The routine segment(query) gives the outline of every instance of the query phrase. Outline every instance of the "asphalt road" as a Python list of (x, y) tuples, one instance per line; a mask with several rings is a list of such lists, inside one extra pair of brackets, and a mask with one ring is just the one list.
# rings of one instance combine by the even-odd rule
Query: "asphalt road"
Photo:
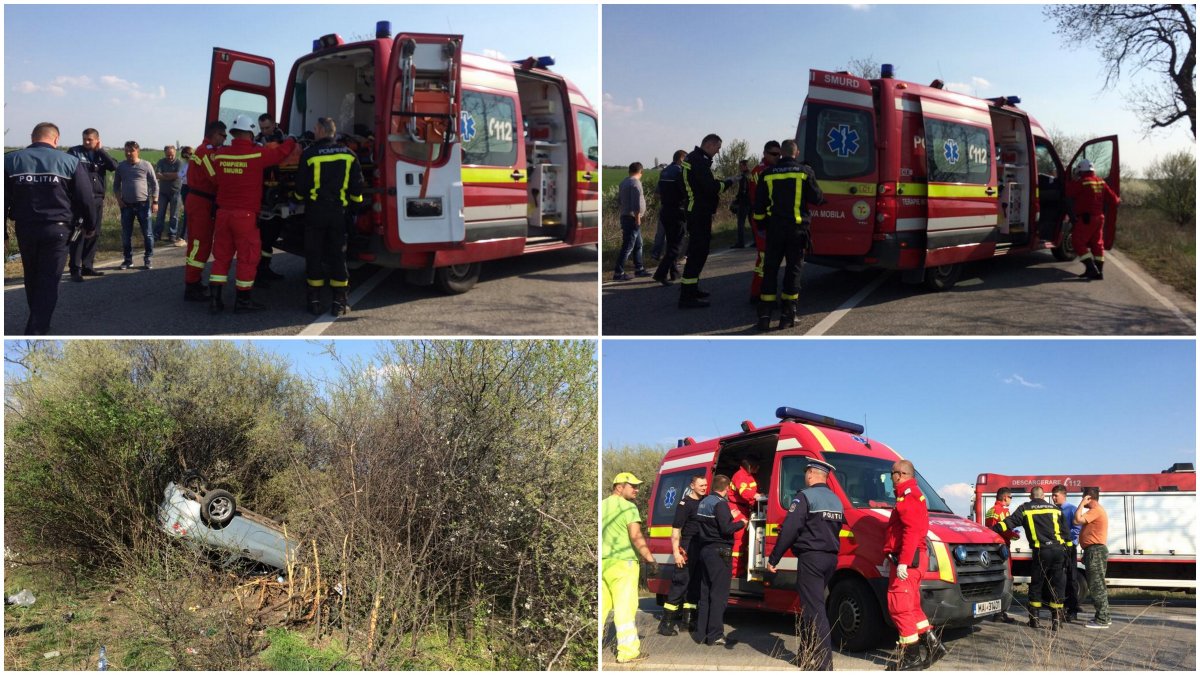
[[(597, 329), (597, 249), (589, 246), (484, 263), (481, 278), (475, 288), (463, 295), (445, 295), (435, 288), (407, 285), (402, 272), (367, 266), (351, 272), (351, 314), (335, 321), (327, 314), (319, 319), (305, 312), (304, 259), (284, 252), (276, 255), (272, 267), (287, 278), (255, 290), (254, 297), (269, 307), (264, 312), (232, 314), (233, 289), (226, 288), (226, 312), (210, 316), (206, 303), (185, 303), (182, 299), (184, 249), (171, 247), (156, 250), (153, 270), (116, 270), (120, 257), (97, 263), (107, 275), (75, 283), (64, 273), (52, 326), (55, 335), (181, 336), (186, 335), (328, 336), (443, 335), (595, 336)], [(6, 280), (4, 310), (5, 336), (21, 335), (27, 318), (27, 306), (21, 279)]]
[[(1160, 606), (1123, 602), (1111, 606), (1113, 626), (1106, 630), (1086, 629), (1082, 623), (1071, 623), (1055, 634), (1045, 629), (1029, 629), (1024, 622), (1028, 616), (1014, 604), (1015, 625), (986, 621), (970, 628), (947, 631), (941, 636), (950, 653), (929, 670), (1093, 671), (1098, 670), (1196, 670), (1196, 604)], [(616, 664), (612, 623), (607, 624), (601, 659), (603, 670), (671, 671), (676, 670), (737, 671), (792, 670), (798, 642), (791, 616), (732, 609), (726, 612), (726, 635), (739, 641), (730, 649), (703, 646), (685, 633), (672, 637), (659, 636), (656, 631), (660, 609), (652, 597), (642, 599), (637, 621), (642, 648), (650, 658), (632, 665)], [(895, 649), (880, 649), (859, 653), (834, 653), (834, 670), (884, 670)], [(1081, 617), (1090, 618), (1091, 606), (1085, 603)]]
[[(902, 283), (899, 274), (876, 271), (851, 272), (806, 263), (796, 326), (788, 331), (773, 330), (765, 335), (1196, 335), (1195, 302), (1149, 277), (1119, 251), (1106, 255), (1105, 279), (1101, 282), (1077, 280), (1074, 275), (1083, 268), (1078, 262), (1058, 263), (1048, 252), (1000, 258), (968, 265), (954, 289), (939, 293), (924, 290), (923, 286)], [(753, 249), (725, 250), (710, 256), (701, 278), (701, 287), (712, 294), (709, 309), (677, 309), (678, 286), (663, 287), (647, 278), (615, 283), (606, 273), (602, 294), (604, 335), (696, 335), (757, 336), (755, 309), (749, 302), (749, 285), (756, 254)]]

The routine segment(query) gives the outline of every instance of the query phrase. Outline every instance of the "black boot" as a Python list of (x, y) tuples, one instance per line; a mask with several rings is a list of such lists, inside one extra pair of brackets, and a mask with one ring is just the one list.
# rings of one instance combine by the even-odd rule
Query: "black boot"
[(765, 301), (759, 300), (757, 307), (757, 330), (761, 332), (765, 332), (770, 330), (771, 315), (774, 307), (774, 303)]
[(933, 630), (931, 630), (922, 635), (922, 640), (926, 650), (926, 656), (929, 666), (931, 666), (947, 654), (948, 650), (940, 641)]
[(1029, 608), (1029, 615), (1028, 626), (1036, 629), (1041, 627), (1039, 615), (1041, 611), (1035, 608)]
[(697, 622), (698, 618), (696, 609), (683, 609), (683, 619), (681, 619), (681, 624), (686, 621), (687, 628), (689, 633), (695, 633), (698, 627)]
[(1096, 275), (1092, 278), (1096, 280), (1103, 280), (1103, 273), (1104, 261), (1097, 259), (1095, 262)]
[(780, 330), (791, 328), (795, 326), (795, 318), (797, 302), (794, 300), (782, 300), (780, 321), (778, 326)]
[(307, 304), (308, 312), (313, 315), (318, 316), (323, 313), (323, 309), (320, 298), (321, 292), (319, 288), (315, 287), (309, 287), (307, 291)]
[(915, 643), (907, 646), (901, 646), (899, 655), (896, 660), (889, 662), (885, 670), (894, 671), (923, 670), (928, 667), (928, 663), (926, 659), (923, 655), (923, 651), (918, 644)]
[(202, 302), (209, 301), (209, 296), (208, 289), (200, 282), (187, 283), (185, 290), (184, 300), (190, 302)]
[(680, 309), (701, 308), (706, 308), (710, 306), (709, 302), (702, 299), (698, 292), (697, 284), (680, 284), (680, 296), (678, 306)]
[(1061, 621), (1062, 609), (1051, 608), (1050, 612), (1051, 616), (1051, 632), (1057, 632), (1061, 625)]
[(257, 269), (256, 278), (268, 281), (285, 279), (284, 275), (277, 273), (270, 268), (271, 258), (264, 257), (260, 259)]
[(674, 636), (678, 634), (678, 630), (674, 625), (678, 615), (678, 611), (668, 610), (664, 609), (658, 628), (658, 634), (664, 636)]
[(223, 301), (222, 293), (223, 289), (223, 284), (210, 284), (209, 291), (209, 311), (214, 314), (223, 312), (225, 307)]
[(244, 290), (238, 290), (236, 294), (236, 299), (234, 307), (234, 313), (241, 313), (258, 311), (266, 309), (267, 306), (252, 299), (251, 290), (248, 289)]
[(1086, 279), (1088, 280), (1096, 278), (1098, 272), (1095, 266), (1095, 262), (1093, 258), (1089, 257), (1082, 261), (1085, 267), (1084, 271), (1078, 274), (1076, 278)]
[(334, 317), (347, 315), (351, 309), (348, 303), (348, 289), (344, 287), (334, 289), (334, 298), (331, 307), (331, 313)]

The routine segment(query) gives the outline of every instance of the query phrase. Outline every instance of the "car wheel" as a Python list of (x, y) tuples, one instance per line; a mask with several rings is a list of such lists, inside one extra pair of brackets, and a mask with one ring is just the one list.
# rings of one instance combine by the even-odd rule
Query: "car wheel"
[(443, 292), (449, 294), (462, 294), (470, 290), (478, 281), (481, 270), (481, 263), (476, 262), (439, 268), (435, 270), (435, 285)]
[(962, 269), (962, 264), (952, 264), (929, 268), (925, 271), (925, 285), (932, 290), (939, 291), (943, 291), (948, 290), (953, 287), (961, 275)]
[(205, 523), (214, 528), (221, 528), (228, 524), (234, 516), (236, 509), (236, 501), (233, 495), (227, 491), (218, 489), (208, 492), (204, 497), (201, 504), (201, 516)]
[(851, 578), (841, 581), (833, 588), (828, 601), (828, 609), (833, 641), (850, 651), (861, 652), (874, 648), (882, 640), (884, 627), (883, 618), (880, 608), (870, 589), (863, 581)]
[(181, 486), (198, 494), (202, 494), (205, 492), (206, 482), (203, 476), (197, 471), (188, 471), (181, 479)]

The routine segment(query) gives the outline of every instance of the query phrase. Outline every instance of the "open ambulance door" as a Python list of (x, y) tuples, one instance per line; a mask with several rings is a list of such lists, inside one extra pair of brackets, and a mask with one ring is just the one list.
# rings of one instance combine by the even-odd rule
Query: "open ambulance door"
[(389, 158), (394, 159), (395, 202), (397, 210), (396, 229), (385, 232), (385, 243), (393, 250), (401, 244), (457, 244), (465, 240), (461, 145), (462, 135), (459, 119), (462, 107), (462, 35), (400, 33), (395, 37), (387, 74), (388, 107), (387, 136)]
[[(1089, 140), (1081, 146), (1069, 164), (1069, 175), (1074, 179), (1076, 167), (1081, 159), (1085, 158), (1091, 161), (1096, 175), (1105, 181), (1115, 194), (1120, 195), (1119, 145), (1117, 135), (1112, 135)], [(1105, 222), (1103, 234), (1105, 250), (1111, 250), (1114, 244), (1118, 208), (1114, 205), (1105, 209)]]
[(234, 51), (217, 47), (213, 51), (205, 123), (218, 120), (230, 125), (239, 114), (246, 114), (257, 124), (259, 116), (265, 113), (275, 119), (275, 85), (274, 62), (268, 58)]
[(825, 199), (824, 205), (810, 208), (812, 248), (814, 255), (845, 256), (866, 255), (873, 244), (878, 166), (875, 135), (877, 126), (871, 81), (848, 74), (810, 70), (810, 83), (797, 140), (801, 148), (801, 156), (815, 171)]

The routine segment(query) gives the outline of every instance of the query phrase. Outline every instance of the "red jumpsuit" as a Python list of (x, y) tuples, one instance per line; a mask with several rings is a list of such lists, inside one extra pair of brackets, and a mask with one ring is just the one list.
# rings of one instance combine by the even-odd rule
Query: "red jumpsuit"
[(210, 156), (219, 149), (208, 143), (201, 143), (189, 162), (188, 179), (188, 194), (185, 200), (185, 210), (187, 215), (188, 245), (185, 269), (185, 284), (200, 283), (202, 272), (212, 251), (214, 229), (216, 186), (209, 168)]
[(1106, 206), (1114, 206), (1121, 201), (1103, 179), (1096, 176), (1094, 172), (1083, 172), (1079, 179), (1067, 183), (1066, 196), (1072, 200), (1076, 217), (1072, 232), (1072, 244), (1075, 252), (1082, 255), (1086, 258), (1088, 253), (1098, 261), (1104, 261), (1104, 245), (1103, 236)]
[[(751, 227), (757, 252), (756, 263), (753, 273), (751, 285), (751, 299), (757, 303), (760, 299), (760, 291), (763, 279), (763, 270), (766, 247), (766, 235), (765, 224), (751, 217)], [(751, 170), (750, 181), (750, 196), (752, 205), (757, 203), (757, 190), (760, 184), (761, 175), (771, 166), (761, 162)]]
[[(758, 491), (755, 477), (743, 467), (732, 475), (728, 499), (734, 520), (748, 522), (755, 508)], [(747, 527), (734, 535), (732, 551), (732, 575), (739, 578), (745, 571), (747, 566), (745, 549), (747, 544), (749, 532)]]
[[(921, 607), (920, 586), (923, 570), (928, 564), (926, 537), (929, 525), (927, 505), (914, 477), (895, 485), (897, 501), (888, 523), (883, 551), (885, 555), (894, 555), (888, 587), (888, 611), (899, 633), (899, 643), (906, 646), (917, 643), (920, 635), (930, 630), (930, 624)], [(907, 579), (900, 579), (897, 573), (897, 564), (907, 564)]]
[(262, 147), (247, 139), (235, 139), (230, 146), (218, 149), (210, 158), (210, 174), (214, 176), (217, 186), (217, 211), (213, 249), (213, 262), (210, 278), (210, 284), (225, 284), (228, 280), (228, 272), (236, 253), (238, 260), (236, 286), (239, 291), (247, 291), (253, 287), (261, 254), (261, 242), (257, 221), (261, 205), (264, 168), (281, 164), (296, 148), (295, 140), (289, 138), (277, 147)]

